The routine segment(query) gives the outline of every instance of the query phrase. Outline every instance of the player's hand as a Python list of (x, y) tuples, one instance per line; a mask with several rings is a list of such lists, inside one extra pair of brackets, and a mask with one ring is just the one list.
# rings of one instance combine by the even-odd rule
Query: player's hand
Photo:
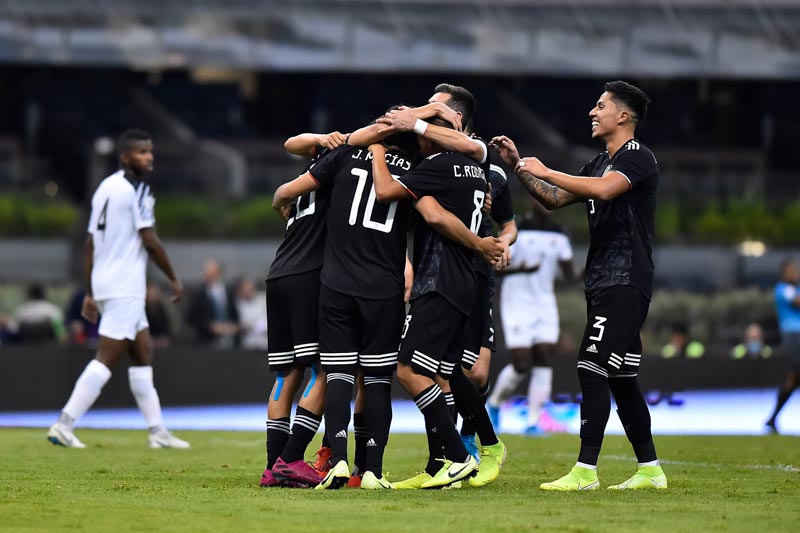
[(81, 312), (81, 316), (91, 323), (96, 324), (99, 318), (99, 313), (97, 305), (95, 300), (90, 296), (86, 295), (83, 300)]
[(497, 270), (501, 270), (507, 268), (510, 264), (511, 259), (510, 246), (505, 240), (501, 240), (501, 244), (503, 251), (501, 258), (494, 265)]
[(485, 197), (483, 206), (482, 211), (485, 216), (489, 216), (491, 211), (492, 203), (493, 202), (491, 193), (492, 189), (491, 183), (487, 183), (487, 191)]
[(338, 131), (335, 131), (328, 134), (321, 136), (319, 140), (319, 145), (324, 148), (332, 150), (344, 144), (346, 140), (346, 136)]
[(515, 168), (515, 172), (525, 171), (530, 173), (537, 178), (545, 178), (549, 169), (536, 157), (527, 157), (519, 160)]
[(410, 300), (414, 279), (414, 272), (410, 262), (406, 261), (406, 265), (404, 271), (404, 300), (407, 304)]
[(461, 113), (454, 110), (441, 102), (435, 102), (431, 104), (436, 110), (436, 116), (450, 123), (456, 131), (462, 131)]
[[(390, 127), (392, 131), (403, 132), (413, 131), (415, 123), (418, 120), (411, 109), (406, 107), (402, 107), (388, 112), (376, 122)], [(378, 133), (383, 133), (380, 129)]]
[(282, 206), (276, 207), (275, 208), (275, 209), (283, 220), (288, 220), (291, 213), (291, 204), (290, 204)]
[(515, 144), (511, 139), (504, 135), (502, 135), (493, 137), (489, 144), (497, 150), (498, 154), (505, 163), (512, 166), (516, 166), (520, 159), (519, 153)]
[(375, 143), (368, 146), (368, 151), (373, 154), (374, 157), (378, 157), (385, 156), (386, 148), (383, 144), (379, 143)]
[(478, 250), (480, 257), (485, 261), (491, 265), (493, 265), (501, 259), (503, 253), (502, 240), (496, 237), (489, 236), (480, 239)]
[(171, 285), (173, 293), (171, 300), (174, 303), (180, 301), (183, 295), (184, 287), (180, 279), (176, 279), (171, 282)]

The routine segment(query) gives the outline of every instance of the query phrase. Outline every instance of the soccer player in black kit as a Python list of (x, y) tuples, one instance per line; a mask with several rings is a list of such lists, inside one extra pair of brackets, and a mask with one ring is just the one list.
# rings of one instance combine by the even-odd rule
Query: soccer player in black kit
[(614, 396), (619, 417), (638, 460), (638, 471), (629, 479), (608, 489), (667, 489), (667, 479), (658, 461), (651, 433), (650, 414), (637, 380), (642, 350), (640, 331), (647, 314), (652, 293), (654, 269), (651, 246), (654, 226), (659, 169), (653, 153), (633, 136), (637, 126), (646, 116), (649, 99), (639, 88), (622, 81), (605, 83), (604, 91), (590, 113), (592, 137), (604, 141), (606, 148), (573, 176), (549, 169), (537, 158), (520, 159), (514, 143), (504, 135), (492, 141), (505, 161), (514, 165), (518, 178), (528, 191), (549, 210), (581, 201), (585, 203), (590, 227), (590, 243), (585, 271), (585, 286), (588, 320), (580, 349), (577, 366), (583, 399), (581, 406), (581, 445), (578, 461), (568, 474), (554, 481), (539, 485), (542, 490), (574, 491), (598, 489), (597, 463), (610, 410), (609, 390)]
[[(434, 380), (437, 375), (448, 381), (463, 355), (465, 329), (476, 295), (475, 275), (472, 264), (472, 253), (466, 248), (442, 235), (426, 224), (419, 224), (415, 227), (413, 260), (415, 276), (410, 308), (405, 320), (398, 359), (398, 378), (424, 416), (429, 442), (435, 437), (445, 451), (441, 466), (429, 464), (418, 488), (435, 488), (450, 485), (470, 475), (477, 467), (477, 462), (466, 450), (454, 425), (440, 386)], [(378, 144), (370, 145), (373, 156), (373, 176), (379, 201), (390, 201), (412, 198), (418, 201), (431, 195), (448, 211), (457, 217), (476, 235), (480, 226), (487, 187), (485, 173), (474, 161), (459, 153), (442, 151), (441, 147), (420, 137), (421, 155), (427, 157), (412, 170), (396, 180), (392, 179), (384, 160), (385, 148)]]

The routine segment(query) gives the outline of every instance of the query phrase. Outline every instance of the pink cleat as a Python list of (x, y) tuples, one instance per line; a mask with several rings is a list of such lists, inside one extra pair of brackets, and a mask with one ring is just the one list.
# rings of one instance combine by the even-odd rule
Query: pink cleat
[(272, 469), (272, 473), (276, 479), (288, 486), (301, 487), (307, 488), (316, 486), (322, 479), (314, 468), (302, 460), (295, 461), (291, 463), (284, 462), (280, 457), (274, 465)]
[(265, 469), (261, 476), (260, 485), (262, 487), (271, 487), (280, 486), (279, 482), (274, 476), (270, 469)]

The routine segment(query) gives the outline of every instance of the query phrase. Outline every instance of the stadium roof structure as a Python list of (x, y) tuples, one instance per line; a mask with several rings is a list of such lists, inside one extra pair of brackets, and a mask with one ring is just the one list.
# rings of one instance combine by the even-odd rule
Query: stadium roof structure
[(800, 3), (796, 0), (301, 0), (35, 0), (0, 0), (0, 62), (66, 65), (102, 65), (144, 68), (201, 67), (282, 71), (443, 72), (584, 76), (588, 75), (681, 76), (800, 79)]

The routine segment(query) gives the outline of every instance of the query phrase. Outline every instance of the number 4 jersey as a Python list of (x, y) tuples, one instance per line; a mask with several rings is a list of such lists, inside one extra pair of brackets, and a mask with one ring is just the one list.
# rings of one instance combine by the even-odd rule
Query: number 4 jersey
[[(424, 196), (432, 196), (447, 210), (458, 218), (476, 235), (481, 225), (482, 211), (487, 185), (485, 173), (478, 164), (460, 153), (445, 152), (430, 156), (398, 180), (416, 200)], [(475, 277), (472, 261), (473, 252), (443, 236), (423, 222), (417, 225), (414, 236), (414, 264), (415, 278), (412, 293), (412, 299), (431, 292), (437, 292), (463, 313), (469, 316), (473, 305)]]
[(92, 206), (88, 230), (93, 238), (94, 253), (91, 279), (93, 296), (97, 300), (128, 297), (145, 298), (147, 254), (138, 231), (154, 226), (154, 199), (149, 186), (121, 170), (103, 179), (92, 198)]
[[(338, 292), (366, 299), (386, 299), (402, 294), (404, 285), (404, 271), (408, 223), (411, 207), (409, 200), (378, 203), (372, 179), (372, 155), (367, 149), (345, 145), (336, 149), (309, 171), (322, 187), (331, 189), (327, 221), (327, 238), (321, 280), (324, 285)], [(411, 168), (411, 162), (403, 152), (394, 150), (386, 153), (386, 162), (395, 180)]]

